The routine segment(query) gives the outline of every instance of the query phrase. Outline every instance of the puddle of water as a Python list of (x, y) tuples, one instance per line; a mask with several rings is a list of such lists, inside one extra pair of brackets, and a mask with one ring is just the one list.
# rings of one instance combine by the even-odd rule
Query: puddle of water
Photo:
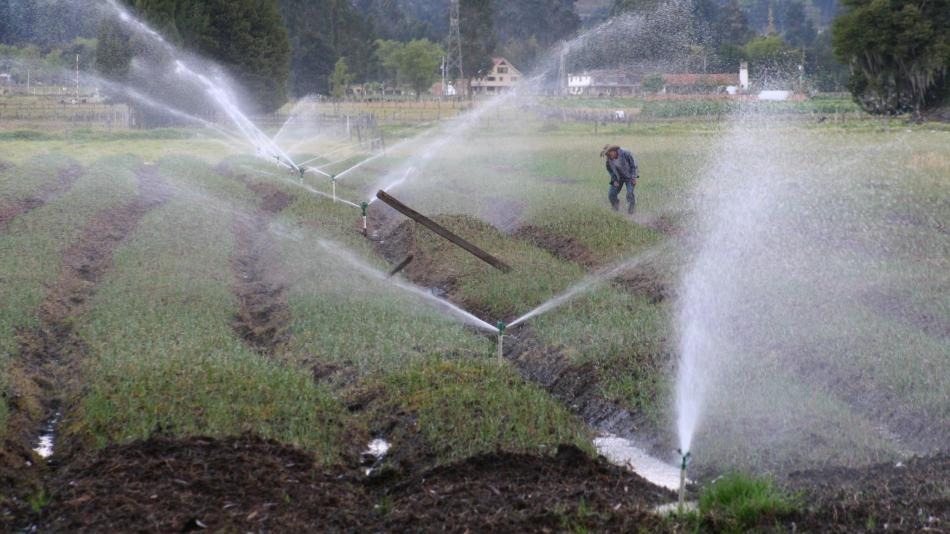
[(56, 428), (61, 417), (61, 412), (56, 412), (52, 418), (48, 420), (39, 437), (37, 446), (33, 449), (41, 458), (46, 459), (50, 457), (54, 453), (55, 435)]
[(675, 491), (679, 490), (680, 474), (678, 467), (662, 461), (650, 455), (627, 439), (608, 434), (594, 439), (594, 444), (600, 454), (607, 458), (612, 463), (629, 468), (639, 475), (653, 484)]
[(370, 465), (364, 469), (364, 473), (368, 476), (372, 474), (381, 464), (391, 447), (391, 443), (382, 438), (376, 438), (369, 443), (366, 450), (361, 454), (363, 465)]
[[(655, 513), (663, 515), (671, 515), (680, 512), (681, 508), (678, 502), (669, 503), (658, 506), (654, 509)], [(687, 512), (698, 511), (698, 503), (695, 501), (687, 501), (682, 506), (682, 511)]]

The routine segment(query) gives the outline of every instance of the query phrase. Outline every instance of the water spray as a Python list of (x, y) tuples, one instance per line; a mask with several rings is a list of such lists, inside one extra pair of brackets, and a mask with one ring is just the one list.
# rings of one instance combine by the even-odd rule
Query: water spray
[(691, 459), (691, 453), (687, 451), (684, 454), (681, 449), (677, 449), (677, 453), (681, 455), (680, 476), (680, 480), (678, 502), (678, 507), (681, 512), (683, 511), (685, 504), (687, 473), (688, 465)]
[(369, 203), (365, 201), (360, 204), (362, 213), (363, 235), (366, 236), (368, 235), (367, 211)]
[(498, 331), (497, 354), (498, 362), (499, 364), (503, 363), (504, 359), (503, 346), (503, 341), (505, 333), (507, 326), (504, 321), (499, 321), (495, 324)]

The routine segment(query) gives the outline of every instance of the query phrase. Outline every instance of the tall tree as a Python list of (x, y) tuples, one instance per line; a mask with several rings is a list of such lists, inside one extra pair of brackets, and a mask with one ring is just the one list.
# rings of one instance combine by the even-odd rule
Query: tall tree
[(440, 46), (425, 39), (411, 41), (406, 44), (399, 60), (400, 77), (412, 87), (417, 99), (428, 90), (438, 75), (438, 71), (444, 51)]
[[(155, 27), (164, 29), (168, 39), (221, 65), (232, 75), (247, 92), (258, 109), (270, 111), (285, 103), (290, 53), (287, 34), (277, 9), (276, 0), (208, 0), (198, 3), (187, 0), (126, 0), (135, 12)], [(103, 23), (100, 29), (96, 63), (103, 75), (121, 81), (128, 81), (132, 57), (145, 54), (151, 62), (159, 63), (169, 60), (141, 39), (136, 39), (118, 19), (112, 18)], [(143, 88), (155, 93), (173, 94), (181, 89), (176, 87), (156, 86), (153, 81), (159, 70), (155, 63), (148, 85), (143, 83)]]
[(377, 47), (377, 56), (388, 81), (397, 86), (404, 84), (409, 85), (415, 93), (417, 98), (426, 92), (438, 76), (438, 71), (444, 51), (440, 46), (425, 39), (420, 39), (405, 43), (390, 40), (386, 41), (380, 40)]
[(315, 93), (329, 93), (328, 79), (339, 57), (346, 57), (349, 71), (356, 81), (364, 81), (375, 73), (377, 69), (375, 62), (375, 34), (367, 18), (347, 0), (279, 0), (280, 9), (287, 27), (293, 52), (291, 73), (291, 91), (298, 96)]
[(347, 63), (345, 58), (341, 57), (336, 63), (334, 69), (329, 78), (329, 81), (331, 94), (334, 98), (341, 99), (345, 97), (348, 89), (354, 77), (349, 72)]
[(495, 51), (496, 41), (493, 24), (493, 0), (459, 0), (462, 53), (464, 72), (469, 79), (479, 77), (485, 74), (493, 65), (492, 55)]
[(912, 111), (918, 114), (930, 107), (944, 102), (950, 91), (950, 0), (913, 1), (909, 0), (843, 0), (847, 10), (834, 23), (833, 46), (838, 58), (851, 66), (852, 74), (849, 86), (856, 101), (869, 111), (879, 113), (895, 113)]
[(793, 0), (786, 5), (784, 10), (782, 24), (784, 37), (790, 45), (798, 47), (803, 47), (812, 45), (817, 35), (817, 33), (814, 27), (807, 17), (803, 3), (797, 0)]
[(504, 0), (494, 0), (493, 5), (494, 30), (504, 55), (522, 70), (530, 70), (535, 64), (538, 56), (560, 40), (570, 38), (580, 28), (580, 19), (574, 10), (574, 0), (523, 0), (516, 2)]

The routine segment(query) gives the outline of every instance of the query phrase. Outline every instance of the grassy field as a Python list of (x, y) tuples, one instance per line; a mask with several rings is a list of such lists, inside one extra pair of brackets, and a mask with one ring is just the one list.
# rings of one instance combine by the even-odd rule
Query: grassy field
[[(74, 326), (86, 345), (80, 392), (66, 430), (70, 439), (99, 446), (154, 434), (225, 436), (251, 431), (308, 449), (324, 462), (334, 464), (378, 434), (393, 440), (396, 448), (420, 447), (440, 463), (495, 449), (548, 453), (559, 443), (573, 442), (590, 451), (590, 429), (538, 386), (525, 381), (514, 369), (494, 363), (494, 340), (385, 280), (387, 265), (358, 231), (359, 210), (307, 191), (330, 192), (329, 179), (309, 173), (304, 183), (204, 131), (163, 130), (128, 134), (94, 132), (49, 133), (7, 132), (0, 135), (0, 152), (10, 165), (0, 173), (0, 198), (21, 198), (75, 161), (87, 170), (67, 194), (17, 219), (0, 236), (0, 371), (8, 371), (17, 355), (16, 329), (35, 324), (37, 308), (58, 273), (62, 253), (93, 214), (136, 194), (134, 172), (147, 163), (175, 190), (171, 200), (149, 213), (114, 253), (113, 263)], [(689, 229), (702, 204), (692, 192), (718, 177), (707, 175), (729, 124), (680, 122), (605, 126), (552, 122), (512, 111), (453, 132), (449, 126), (411, 140), (337, 181), (339, 197), (359, 203), (399, 176), (409, 177), (393, 194), (512, 264), (513, 273), (502, 274), (427, 232), (418, 230), (415, 245), (433, 270), (416, 274), (489, 323), (514, 319), (601, 270), (626, 262), (644, 279), (605, 281), (528, 324), (539, 341), (596, 370), (598, 394), (652, 420), (653, 432), (668, 435), (676, 347), (675, 292), (691, 248)], [(946, 178), (950, 171), (946, 132), (863, 120), (859, 125), (754, 125), (760, 137), (780, 136), (794, 145), (791, 156), (818, 179), (849, 178), (836, 185), (837, 200), (889, 221), (898, 215), (911, 222), (886, 227), (888, 253), (876, 266), (873, 284), (890, 291), (897, 287), (908, 308), (947, 322), (946, 275), (947, 243), (945, 221), (950, 219)], [(937, 413), (948, 410), (945, 338), (867, 303), (842, 303), (837, 313), (848, 321), (813, 325), (817, 343), (853, 357), (842, 367), (857, 369), (912, 404)], [(280, 278), (289, 311), (289, 338), (267, 355), (244, 344), (231, 326), (240, 305), (234, 291), (235, 224), (259, 213), (260, 199), (236, 178), (239, 174), (294, 196), (291, 204), (268, 222), (266, 255)], [(788, 389), (774, 399), (776, 409), (808, 397), (807, 415), (821, 414), (820, 422), (789, 416), (793, 427), (815, 426), (838, 440), (802, 456), (806, 463), (835, 450), (859, 449), (872, 456), (887, 456), (889, 446), (873, 436), (873, 424), (830, 391), (806, 388), (788, 371)], [(641, 170), (637, 216), (631, 218), (609, 211), (601, 147), (611, 141), (635, 150)], [(745, 447), (710, 435), (704, 443), (705, 456), (727, 466), (760, 461)], [(345, 145), (338, 140), (320, 139), (295, 147), (292, 156), (299, 162)], [(519, 229), (529, 226), (555, 244), (570, 243), (574, 258), (540, 245)], [(360, 160), (366, 150), (353, 148), (310, 165), (345, 158), (332, 173)], [(859, 153), (860, 173), (832, 165), (837, 155)], [(783, 362), (763, 361), (741, 380), (779, 372)], [(2, 372), (0, 382), (6, 399), (18, 395), (18, 377)], [(739, 426), (761, 408), (739, 405), (721, 408), (736, 412)], [(846, 347), (832, 330), (845, 326), (861, 333)], [(900, 184), (899, 193), (877, 194), (867, 184)], [(415, 127), (390, 132), (418, 133)]]

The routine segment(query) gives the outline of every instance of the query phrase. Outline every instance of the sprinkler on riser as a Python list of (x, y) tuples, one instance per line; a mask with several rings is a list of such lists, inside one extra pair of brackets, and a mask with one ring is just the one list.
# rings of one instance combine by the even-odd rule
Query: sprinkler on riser
[(306, 172), (306, 167), (301, 166), (298, 169), (300, 181), (302, 184), (304, 180), (304, 176)]
[(507, 327), (506, 323), (502, 321), (498, 321), (496, 324), (496, 328), (498, 329), (497, 350), (497, 356), (499, 365), (504, 361), (503, 344), (504, 339), (505, 331)]
[(280, 155), (275, 155), (276, 163), (277, 167), (279, 168), (281, 165), (281, 159)]
[(337, 200), (336, 189), (336, 175), (331, 175), (332, 191), (333, 201), (335, 204)]
[(364, 201), (361, 204), (362, 217), (363, 231), (363, 235), (366, 236), (368, 235), (367, 211), (369, 204), (370, 203)]
[(681, 512), (683, 511), (685, 504), (687, 473), (687, 469), (691, 459), (691, 453), (687, 451), (685, 453), (681, 450), (677, 448), (677, 453), (681, 455), (680, 476), (680, 482), (678, 500), (678, 506)]

